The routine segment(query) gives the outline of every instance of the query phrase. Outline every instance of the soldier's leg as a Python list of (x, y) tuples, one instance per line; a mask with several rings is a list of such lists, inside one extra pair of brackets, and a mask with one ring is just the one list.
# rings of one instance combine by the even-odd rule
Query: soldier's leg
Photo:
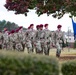
[(39, 41), (37, 41), (36, 44), (35, 48), (36, 46), (36, 53), (39, 53), (40, 55), (41, 49), (41, 42)]
[(26, 43), (27, 45), (27, 49), (28, 53), (32, 53), (32, 45), (30, 40), (29, 39), (27, 43)]
[(48, 39), (44, 42), (44, 51), (45, 55), (49, 55), (49, 53), (50, 47), (49, 49), (50, 46), (49, 45), (50, 43)]
[(41, 49), (40, 54), (43, 54), (44, 48), (44, 44), (42, 40), (41, 43)]
[(47, 45), (48, 44), (44, 45), (44, 54), (47, 55), (48, 55), (48, 49)]
[(22, 47), (22, 51), (24, 51), (25, 47), (25, 45), (22, 41), (21, 43)]
[(56, 56), (59, 57), (60, 57), (61, 52), (61, 48), (59, 43), (56, 43), (56, 49), (57, 47)]
[(18, 52), (19, 50), (19, 44), (20, 43), (16, 42), (15, 48)]
[(47, 47), (47, 54), (49, 55), (50, 50), (51, 46), (50, 48), (51, 44), (52, 43), (48, 42)]
[(16, 42), (13, 42), (13, 49), (16, 50)]
[(32, 47), (32, 52), (34, 52), (34, 46), (33, 42), (31, 43)]
[(20, 51), (23, 51), (23, 47), (21, 41), (19, 44)]

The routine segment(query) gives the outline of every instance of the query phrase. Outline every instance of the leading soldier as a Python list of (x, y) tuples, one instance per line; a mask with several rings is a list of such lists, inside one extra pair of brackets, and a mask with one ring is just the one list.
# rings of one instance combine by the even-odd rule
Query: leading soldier
[(63, 26), (59, 25), (58, 24), (57, 29), (54, 33), (54, 42), (56, 46), (57, 49), (56, 54), (57, 57), (60, 57), (61, 52), (62, 48), (62, 43), (64, 40), (64, 34), (61, 29), (62, 27)]

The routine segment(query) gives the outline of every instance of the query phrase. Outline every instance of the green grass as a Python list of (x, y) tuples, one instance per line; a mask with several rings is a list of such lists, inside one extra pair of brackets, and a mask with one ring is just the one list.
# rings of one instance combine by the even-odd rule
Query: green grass
[[(71, 48), (67, 49), (69, 48), (64, 48), (61, 52), (61, 56), (68, 55), (76, 55), (76, 50)], [(55, 56), (56, 52), (56, 49), (51, 49), (50, 51), (50, 55)]]
[[(76, 55), (76, 50), (71, 48), (68, 50), (68, 48), (64, 48), (61, 52), (61, 56), (63, 56), (74, 55), (72, 56)], [(26, 48), (24, 52), (20, 52), (11, 50), (0, 50), (0, 55), (1, 53), (5, 54), (9, 53), (11, 56), (12, 53), (19, 54), (24, 54), (22, 55), (28, 54), (27, 51), (27, 50)], [(56, 54), (56, 48), (52, 48), (51, 50), (50, 48), (50, 52), (49, 56), (54, 56), (55, 58)], [(37, 54), (35, 52), (31, 54)]]

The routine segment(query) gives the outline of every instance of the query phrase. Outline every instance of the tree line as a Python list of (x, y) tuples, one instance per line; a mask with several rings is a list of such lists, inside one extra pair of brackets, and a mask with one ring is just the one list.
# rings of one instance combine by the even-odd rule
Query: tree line
[[(0, 31), (3, 31), (5, 27), (6, 28), (10, 31), (13, 30), (14, 30), (19, 27), (16, 23), (4, 20), (0, 21)], [(26, 29), (26, 28), (23, 27), (23, 29), (27, 30)]]

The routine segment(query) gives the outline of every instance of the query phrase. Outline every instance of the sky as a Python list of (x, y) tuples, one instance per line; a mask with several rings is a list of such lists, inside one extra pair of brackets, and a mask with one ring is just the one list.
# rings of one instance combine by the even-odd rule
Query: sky
[(53, 30), (52, 31), (57, 29), (57, 25), (60, 24), (62, 25), (62, 31), (63, 31), (67, 32), (68, 30), (68, 29), (72, 31), (73, 33), (73, 30), (71, 18), (69, 18), (69, 14), (65, 14), (61, 19), (56, 19), (51, 16), (52, 15), (48, 16), (45, 14), (44, 14), (39, 17), (37, 15), (35, 12), (35, 10), (32, 10), (29, 12), (27, 18), (26, 16), (21, 14), (17, 15), (14, 14), (14, 11), (8, 11), (4, 6), (6, 0), (1, 0), (0, 3), (0, 21), (4, 20), (16, 23), (17, 24), (20, 26), (22, 26), (26, 28), (28, 28), (28, 27), (32, 22), (34, 24), (34, 28), (36, 29), (36, 25), (41, 24), (43, 24), (48, 23), (49, 25), (49, 30)]

